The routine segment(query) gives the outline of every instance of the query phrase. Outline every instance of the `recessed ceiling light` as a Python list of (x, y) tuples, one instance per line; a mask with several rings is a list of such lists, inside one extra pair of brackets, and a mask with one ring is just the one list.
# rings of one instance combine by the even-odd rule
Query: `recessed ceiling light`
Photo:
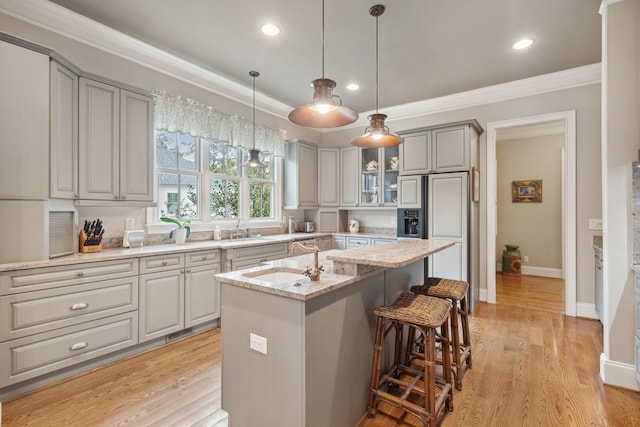
[(527, 48), (532, 45), (534, 41), (531, 39), (522, 39), (515, 42), (512, 46), (512, 48), (518, 50)]
[(281, 32), (280, 28), (273, 24), (266, 24), (261, 27), (261, 31), (266, 35), (268, 36), (272, 36), (272, 37), (277, 35)]
[(359, 89), (360, 86), (356, 83), (351, 83), (347, 85), (347, 89), (351, 91), (355, 91)]

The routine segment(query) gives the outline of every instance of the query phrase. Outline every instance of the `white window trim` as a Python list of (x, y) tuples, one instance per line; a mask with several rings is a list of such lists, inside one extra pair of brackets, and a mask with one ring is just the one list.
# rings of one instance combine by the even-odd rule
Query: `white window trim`
[[(283, 157), (272, 156), (272, 173), (274, 178), (273, 205), (274, 218), (264, 219), (249, 219), (249, 203), (240, 203), (240, 222), (242, 228), (278, 228), (283, 226)], [(191, 221), (190, 228), (192, 232), (202, 232), (213, 231), (217, 225), (223, 230), (230, 230), (235, 229), (238, 219), (200, 219)], [(147, 208), (146, 233), (150, 235), (168, 233), (176, 226), (159, 221), (159, 206)], [(209, 196), (204, 194), (204, 184), (208, 187), (209, 183), (201, 182), (211, 175), (200, 171), (201, 181), (199, 187), (201, 206), (208, 202)], [(241, 194), (248, 194), (250, 180), (247, 175), (240, 178)], [(158, 190), (158, 169), (155, 160), (155, 138), (154, 141), (154, 194), (157, 198)], [(200, 155), (201, 171), (203, 170), (205, 154), (201, 151)], [(200, 211), (202, 218), (202, 207)]]

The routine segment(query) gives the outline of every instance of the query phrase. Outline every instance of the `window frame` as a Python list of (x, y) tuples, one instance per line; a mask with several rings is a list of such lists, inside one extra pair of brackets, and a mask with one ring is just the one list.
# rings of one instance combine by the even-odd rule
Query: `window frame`
[[(267, 180), (249, 177), (249, 173), (239, 166), (248, 156), (247, 149), (238, 147), (241, 158), (238, 165), (240, 172), (239, 176), (215, 174), (209, 171), (209, 154), (208, 143), (213, 142), (224, 143), (224, 141), (216, 141), (201, 137), (196, 137), (197, 143), (199, 168), (197, 172), (159, 168), (157, 164), (157, 154), (156, 136), (154, 132), (154, 198), (159, 199), (159, 173), (173, 173), (193, 175), (198, 175), (198, 210), (199, 218), (191, 220), (191, 231), (212, 231), (217, 225), (224, 229), (233, 229), (238, 222), (238, 218), (210, 218), (210, 183), (212, 178), (226, 177), (232, 179), (239, 179), (239, 218), (244, 227), (257, 228), (280, 227), (282, 223), (283, 178), (283, 158), (271, 154), (271, 180)], [(250, 184), (255, 182), (266, 183), (272, 183), (272, 218), (250, 218)], [(171, 225), (160, 221), (160, 201), (156, 199), (156, 206), (147, 209), (147, 233), (154, 234), (169, 232)]]

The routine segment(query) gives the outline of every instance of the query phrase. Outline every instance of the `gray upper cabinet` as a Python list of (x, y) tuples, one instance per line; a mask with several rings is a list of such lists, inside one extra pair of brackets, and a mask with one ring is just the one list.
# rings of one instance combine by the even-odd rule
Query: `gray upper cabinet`
[(475, 119), (436, 127), (417, 130), (404, 133), (405, 141), (400, 147), (400, 175), (414, 175), (447, 172), (469, 171), (478, 161), (478, 139), (483, 130)]
[(318, 208), (318, 150), (316, 146), (297, 139), (286, 141), (285, 148), (284, 171), (284, 209), (290, 209), (313, 208)]
[(337, 148), (318, 148), (318, 183), (319, 205), (326, 207), (337, 207), (340, 203), (340, 150)]
[(470, 169), (469, 137), (468, 138), (469, 126), (456, 126), (451, 128), (435, 129), (432, 132), (432, 167), (435, 172), (450, 172), (466, 170)]
[(427, 131), (414, 135), (406, 135), (404, 143), (400, 145), (400, 175), (411, 175), (426, 174), (431, 172), (431, 132)]
[(81, 199), (94, 200), (108, 200), (152, 202), (153, 196), (153, 99), (111, 85), (80, 77), (79, 94), (79, 191)]
[(45, 199), (49, 196), (49, 56), (4, 41), (0, 41), (0, 199)]
[(340, 206), (343, 207), (358, 206), (359, 184), (359, 152), (358, 147), (353, 147), (340, 148)]
[(79, 198), (78, 189), (78, 75), (57, 62), (52, 60), (50, 64), (50, 178), (50, 196), (54, 198), (75, 199)]

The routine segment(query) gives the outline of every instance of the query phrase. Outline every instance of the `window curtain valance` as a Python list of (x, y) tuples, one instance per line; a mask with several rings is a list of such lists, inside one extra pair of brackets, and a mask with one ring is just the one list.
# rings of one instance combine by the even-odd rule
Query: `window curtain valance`
[[(187, 133), (193, 136), (202, 137), (226, 142), (232, 146), (247, 149), (253, 148), (253, 122), (238, 116), (227, 114), (192, 99), (178, 95), (168, 93), (164, 91), (155, 91), (155, 128), (163, 130)], [(262, 125), (256, 124), (255, 133), (255, 148), (279, 156), (284, 156), (284, 132)]]

